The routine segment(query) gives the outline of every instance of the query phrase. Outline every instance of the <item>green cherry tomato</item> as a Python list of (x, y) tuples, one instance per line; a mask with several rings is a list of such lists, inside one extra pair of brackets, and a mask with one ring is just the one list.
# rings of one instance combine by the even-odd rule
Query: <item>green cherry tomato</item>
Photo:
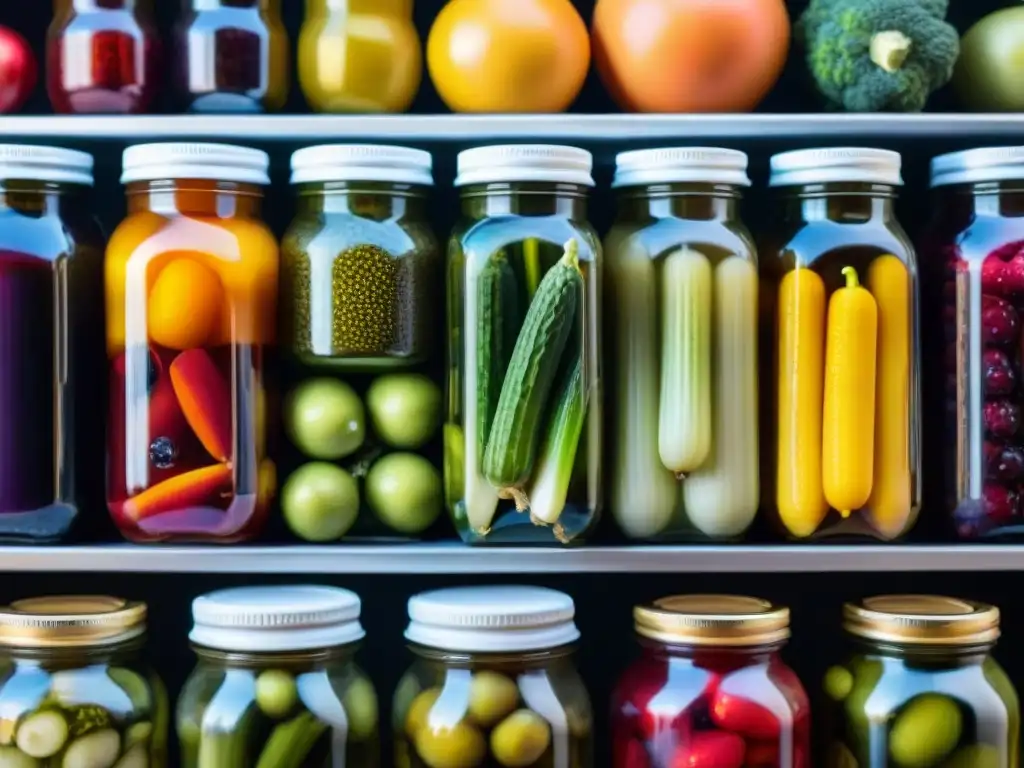
[(380, 520), (395, 531), (410, 535), (418, 534), (430, 527), (440, 514), (443, 503), (443, 492), (441, 478), (436, 468), (422, 456), (409, 453), (393, 453), (383, 457), (372, 465), (366, 479), (366, 492), (369, 505)]
[(366, 400), (373, 429), (380, 438), (389, 445), (396, 448), (414, 449), (422, 446), (434, 436), (440, 423), (442, 400), (440, 387), (427, 377), (420, 374), (391, 374), (376, 379), (368, 389)]
[(289, 438), (300, 451), (310, 458), (323, 459), (340, 459), (353, 453), (363, 444), (365, 437), (365, 414), (362, 402), (351, 386), (341, 381), (328, 378), (315, 378), (303, 382), (287, 398), (284, 409), (284, 425)]
[(348, 472), (331, 464), (320, 462), (312, 462), (302, 466), (290, 475), (282, 489), (281, 506), (284, 518), (291, 531), (301, 539), (312, 542), (322, 542), (335, 541), (344, 536), (356, 521), (360, 505), (358, 483)]

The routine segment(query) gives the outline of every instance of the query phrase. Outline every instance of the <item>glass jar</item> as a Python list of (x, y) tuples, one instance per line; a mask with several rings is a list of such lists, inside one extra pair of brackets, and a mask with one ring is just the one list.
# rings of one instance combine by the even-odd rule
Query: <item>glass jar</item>
[(403, 112), (410, 106), (418, 90), (422, 76), (422, 47), (413, 19), (413, 0), (306, 0), (306, 17), (299, 34), (298, 73), (300, 85), (310, 106), (317, 112)]
[(169, 706), (163, 682), (142, 660), (146, 626), (146, 604), (105, 596), (71, 596), (24, 599), (0, 609), (0, 764), (20, 768), (55, 766), (114, 766), (118, 768), (163, 768), (168, 765), (167, 749)]
[(103, 417), (92, 405), (103, 397), (104, 377), (96, 362), (102, 360), (103, 286), (103, 238), (90, 209), (88, 195), (93, 182), (93, 157), (78, 151), (38, 146), (0, 145), (0, 329), (0, 417), (5, 437), (0, 443), (0, 541), (51, 542), (66, 537), (82, 508), (102, 500), (102, 458), (95, 450), (95, 438), (103, 432)]
[(185, 683), (177, 702), (177, 723), (182, 768), (251, 768), (255, 766), (344, 766), (348, 768), (379, 768), (378, 701), (373, 685), (353, 659), (364, 632), (360, 622), (360, 600), (352, 591), (332, 587), (288, 585), (226, 589), (200, 596), (193, 603), (194, 626), (189, 636), (199, 661)]
[(894, 214), (893, 203), (902, 176), (899, 154), (877, 149), (839, 148), (794, 151), (772, 157), (771, 187), (782, 188), (785, 196), (780, 231), (760, 253), (762, 281), (761, 370), (776, 372), (762, 388), (762, 431), (765, 435), (764, 502), (780, 530), (791, 539), (841, 534), (893, 541), (913, 527), (920, 505), (920, 428), (917, 311), (917, 268), (914, 250)]
[(587, 188), (593, 185), (591, 154), (577, 148), (539, 145), (515, 145), (470, 149), (459, 154), (456, 186), (461, 187), (462, 217), (451, 236), (448, 252), (448, 411), (445, 432), (446, 493), (457, 531), (468, 542), (569, 542), (580, 539), (595, 524), (600, 508), (601, 415), (600, 302), (600, 241), (586, 218)]
[(1020, 717), (1018, 697), (1007, 675), (989, 654), (999, 634), (999, 612), (992, 606), (946, 597), (910, 595), (872, 597), (855, 604), (844, 604), (844, 628), (856, 644), (846, 664), (830, 667), (823, 686), (830, 701), (826, 768), (887, 768), (897, 766), (987, 768), (1018, 768)]
[(106, 254), (107, 347), (111, 377), (108, 440), (108, 507), (123, 535), (134, 541), (187, 540), (230, 542), (253, 538), (261, 529), (275, 485), (275, 466), (266, 456), (265, 359), (274, 343), (278, 262), (277, 240), (260, 218), (261, 186), (268, 184), (268, 155), (255, 149), (212, 144), (149, 144), (126, 149), (122, 182), (128, 185), (129, 214), (112, 236)]
[(756, 598), (720, 595), (688, 595), (663, 598), (634, 609), (635, 628), (642, 654), (622, 675), (613, 694), (611, 719), (613, 768), (744, 768), (810, 768), (810, 722), (808, 698), (797, 676), (779, 657), (789, 633), (789, 610)]
[(279, 111), (286, 103), (290, 82), (290, 62), (288, 37), (281, 18), (280, 0), (183, 0), (184, 13), (175, 29), (174, 38), (176, 65), (174, 73), (176, 96), (184, 111), (195, 112), (261, 113)]
[(153, 0), (55, 0), (55, 15), (47, 34), (47, 89), (54, 112), (61, 113), (143, 113), (150, 109), (158, 91), (160, 78), (160, 42), (153, 15)]
[(592, 715), (587, 691), (573, 663), (573, 645), (580, 635), (573, 621), (574, 605), (570, 596), (545, 588), (506, 586), (444, 589), (415, 595), (409, 602), (410, 623), (405, 634), (416, 659), (398, 685), (394, 697), (395, 768), (485, 768), (491, 766), (592, 768)]
[(606, 239), (605, 343), (610, 351), (607, 361), (614, 373), (611, 406), (610, 508), (621, 530), (632, 539), (722, 539), (740, 537), (752, 523), (759, 504), (757, 386), (758, 273), (754, 243), (738, 212), (741, 188), (749, 185), (746, 154), (732, 150), (705, 148), (636, 150), (618, 155), (614, 186), (620, 190), (617, 218)]
[(978, 149), (941, 156), (932, 162), (932, 186), (937, 190), (936, 215), (927, 237), (926, 301), (935, 318), (942, 317), (942, 330), (929, 333), (932, 381), (945, 381), (943, 433), (934, 442), (941, 444), (947, 507), (960, 537), (967, 539), (1024, 533), (1024, 430), (1020, 430), (1024, 393), (1019, 313), (1024, 309), (1024, 147)]

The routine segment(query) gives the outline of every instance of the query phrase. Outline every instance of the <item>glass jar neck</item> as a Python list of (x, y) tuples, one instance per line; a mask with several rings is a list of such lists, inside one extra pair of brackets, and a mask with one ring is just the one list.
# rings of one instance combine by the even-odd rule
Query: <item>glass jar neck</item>
[(461, 193), (462, 213), (472, 219), (511, 215), (522, 216), (561, 216), (573, 220), (585, 220), (587, 208), (587, 187), (571, 184), (535, 183), (516, 183), (495, 183), (465, 187)]
[(923, 645), (890, 644), (854, 638), (854, 642), (860, 649), (868, 654), (926, 665), (961, 666), (981, 665), (994, 647), (994, 643), (987, 643), (962, 646), (938, 645), (931, 646)]
[(784, 642), (736, 647), (692, 645), (669, 643), (638, 636), (637, 639), (644, 655), (666, 663), (683, 662), (700, 666), (725, 658), (733, 659), (738, 664), (749, 665), (766, 663), (779, 655)]
[(45, 182), (0, 180), (0, 212), (13, 211), (26, 216), (42, 218), (51, 215), (58, 215), (62, 204), (69, 198), (81, 193), (76, 186)]
[(256, 218), (260, 215), (262, 200), (262, 190), (255, 185), (205, 180), (163, 180), (148, 182), (138, 182), (130, 184), (127, 191), (129, 213), (151, 212), (169, 216), (180, 215), (213, 217), (224, 219)]
[(145, 635), (123, 642), (94, 646), (53, 647), (41, 648), (2, 647), (0, 653), (13, 661), (16, 666), (21, 667), (71, 668), (102, 664), (127, 664), (137, 659), (145, 643)]
[(538, 669), (570, 662), (576, 647), (572, 645), (553, 648), (511, 652), (494, 652), (484, 653), (452, 651), (411, 644), (410, 648), (415, 655), (432, 663), (447, 667), (466, 668), (483, 668), (499, 670), (503, 668), (530, 669)]
[(301, 213), (314, 215), (327, 214), (345, 214), (380, 221), (408, 218), (426, 218), (426, 197), (423, 189), (412, 185), (380, 183), (343, 182), (303, 184), (298, 190), (297, 206)]
[(368, 14), (382, 16), (403, 16), (412, 18), (414, 0), (307, 0), (307, 12), (314, 13), (336, 12), (351, 14)]
[(736, 186), (702, 183), (677, 183), (652, 185), (623, 189), (619, 196), (619, 215), (632, 220), (647, 218), (673, 218), (708, 221), (713, 220), (728, 220), (738, 218), (740, 191)]
[(894, 203), (896, 192), (894, 187), (880, 184), (843, 182), (839, 183), (810, 184), (790, 189), (787, 194), (786, 209), (787, 218), (804, 222), (828, 222), (842, 224), (862, 224), (870, 222), (887, 223), (895, 220)]
[(197, 645), (191, 646), (202, 662), (222, 667), (236, 669), (261, 669), (271, 667), (293, 670), (302, 669), (316, 669), (351, 663), (359, 646), (358, 642), (346, 645), (307, 650), (263, 653), (226, 651)]
[(982, 217), (1013, 218), (1024, 216), (1024, 180), (987, 182), (960, 186), (950, 188), (954, 207), (970, 215)]

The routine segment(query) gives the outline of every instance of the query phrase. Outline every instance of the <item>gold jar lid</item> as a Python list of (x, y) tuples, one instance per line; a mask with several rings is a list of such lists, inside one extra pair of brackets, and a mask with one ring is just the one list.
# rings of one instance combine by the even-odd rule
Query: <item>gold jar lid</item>
[(854, 636), (874, 641), (919, 645), (970, 645), (991, 642), (999, 637), (999, 610), (994, 606), (950, 597), (923, 595), (889, 595), (867, 598), (857, 603), (844, 604), (844, 629)]
[(135, 638), (146, 631), (146, 604), (109, 596), (56, 596), (24, 599), (0, 608), (0, 646), (26, 648), (86, 647), (112, 644)]
[(789, 638), (789, 609), (759, 598), (725, 595), (680, 595), (658, 599), (650, 605), (634, 607), (635, 631), (641, 636), (662, 642), (706, 646), (753, 646), (778, 642)]

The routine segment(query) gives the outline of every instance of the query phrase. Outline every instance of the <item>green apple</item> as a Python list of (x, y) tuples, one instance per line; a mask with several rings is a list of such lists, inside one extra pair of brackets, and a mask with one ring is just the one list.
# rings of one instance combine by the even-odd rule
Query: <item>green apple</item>
[(281, 496), (281, 506), (284, 518), (291, 531), (300, 538), (312, 542), (336, 541), (346, 534), (355, 522), (358, 515), (360, 504), (358, 484), (351, 474), (331, 464), (323, 462), (309, 462), (293, 472), (285, 483)]
[(440, 388), (428, 377), (418, 374), (393, 374), (380, 377), (373, 382), (367, 392), (366, 401), (373, 429), (380, 438), (392, 447), (411, 449), (421, 447), (435, 435), (440, 422), (442, 399)]
[(974, 111), (1024, 111), (1024, 6), (1020, 4), (990, 13), (972, 26), (962, 37), (960, 55), (954, 72), (953, 83), (956, 93), (965, 106)]
[(292, 443), (308, 457), (320, 459), (339, 459), (352, 454), (362, 445), (365, 437), (365, 415), (362, 402), (353, 388), (344, 382), (329, 378), (316, 378), (305, 381), (294, 390), (287, 399), (284, 410), (285, 429)]
[(423, 457), (412, 453), (392, 453), (381, 458), (372, 465), (366, 478), (366, 492), (369, 505), (380, 520), (394, 530), (407, 535), (418, 534), (430, 527), (440, 514), (443, 503), (443, 493), (441, 479), (437, 469)]

